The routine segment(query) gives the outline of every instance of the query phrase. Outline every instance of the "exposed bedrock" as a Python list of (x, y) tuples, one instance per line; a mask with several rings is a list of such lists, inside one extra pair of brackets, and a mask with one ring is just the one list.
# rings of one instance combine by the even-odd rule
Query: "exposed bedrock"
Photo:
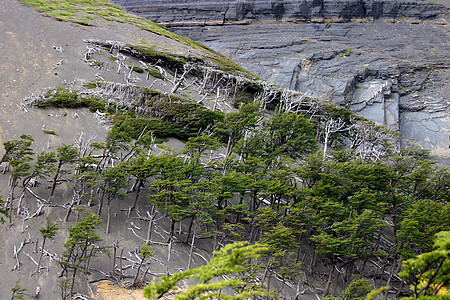
[(449, 138), (450, 132), (450, 88), (449, 55), (450, 51), (448, 25), (440, 25), (428, 22), (417, 24), (378, 21), (359, 23), (298, 23), (258, 23), (244, 26), (240, 25), (173, 28), (176, 32), (200, 41), (220, 52), (224, 53), (254, 73), (283, 87), (293, 89), (311, 96), (326, 98), (349, 109), (366, 118), (400, 131), (402, 143), (413, 140), (430, 149), (446, 163), (450, 162)]
[[(170, 27), (174, 32), (194, 39), (228, 56), (258, 76), (284, 87), (296, 90), (311, 96), (326, 98), (348, 108), (362, 116), (400, 131), (402, 143), (415, 140), (441, 158), (443, 162), (450, 165), (450, 75), (448, 11), (449, 2), (425, 1), (315, 1), (276, 1), (299, 7), (304, 3), (312, 8), (319, 2), (323, 4), (322, 12), (324, 17), (331, 18), (342, 16), (342, 9), (338, 12), (338, 5), (364, 3), (366, 16), (375, 3), (382, 3), (382, 16), (388, 18), (388, 5), (403, 5), (412, 16), (421, 19), (429, 18), (433, 9), (439, 8), (439, 18), (422, 22), (408, 17), (394, 20), (339, 22), (255, 22), (246, 25), (230, 24), (223, 26), (188, 26)], [(193, 1), (165, 1), (167, 5), (158, 18), (163, 18), (169, 7), (193, 5)], [(198, 7), (205, 7), (214, 2), (216, 7), (241, 1), (198, 1)], [(156, 3), (159, 1), (146, 1), (116, 0), (123, 3)], [(244, 1), (258, 7), (271, 1)], [(318, 15), (317, 9), (310, 9), (311, 18)], [(356, 16), (361, 9), (354, 7), (352, 15)], [(207, 19), (210, 11), (201, 12)], [(168, 19), (176, 17), (176, 12), (172, 14)]]
[(414, 1), (402, 0), (275, 0), (223, 0), (219, 1), (203, 0), (198, 1), (194, 0), (115, 0), (115, 2), (145, 17), (161, 23), (186, 22), (229, 22), (243, 20), (303, 20), (323, 18), (348, 20), (352, 18), (371, 18), (375, 19), (386, 18), (392, 19), (402, 17), (415, 18), (423, 20), (437, 17), (442, 14), (444, 7), (441, 3), (431, 0)]

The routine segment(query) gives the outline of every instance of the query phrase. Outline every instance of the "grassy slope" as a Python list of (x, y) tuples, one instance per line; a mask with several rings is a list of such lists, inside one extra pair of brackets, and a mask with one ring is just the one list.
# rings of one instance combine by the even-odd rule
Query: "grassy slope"
[(37, 8), (43, 13), (63, 21), (69, 21), (88, 26), (96, 26), (100, 21), (126, 23), (130, 24), (151, 32), (174, 40), (194, 49), (199, 50), (203, 53), (202, 59), (216, 65), (224, 71), (229, 72), (236, 72), (245, 74), (252, 77), (255, 76), (244, 69), (224, 56), (201, 44), (190, 39), (172, 33), (162, 26), (148, 20), (126, 12), (122, 7), (111, 3), (107, 0), (20, 0), (30, 6)]

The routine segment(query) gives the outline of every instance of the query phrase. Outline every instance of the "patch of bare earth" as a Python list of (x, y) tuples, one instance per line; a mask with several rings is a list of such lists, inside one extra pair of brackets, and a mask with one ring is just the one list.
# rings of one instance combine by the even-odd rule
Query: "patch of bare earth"
[(127, 289), (119, 286), (107, 280), (103, 280), (92, 284), (97, 288), (95, 293), (91, 295), (93, 299), (98, 300), (116, 300), (120, 299), (135, 300), (142, 300), (147, 299), (143, 295), (143, 289)]

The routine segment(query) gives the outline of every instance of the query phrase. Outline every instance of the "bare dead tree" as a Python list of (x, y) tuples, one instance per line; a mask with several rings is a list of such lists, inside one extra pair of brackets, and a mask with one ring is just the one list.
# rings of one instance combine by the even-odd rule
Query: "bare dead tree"
[(12, 270), (12, 271), (19, 270), (20, 268), (20, 263), (18, 255), (23, 249), (25, 245), (31, 243), (31, 240), (29, 239), (24, 239), (24, 240), (17, 249), (15, 243), (14, 246), (13, 258), (17, 259), (16, 260), (16, 263)]
[(275, 99), (278, 94), (278, 90), (274, 88), (275, 87), (271, 84), (266, 82), (259, 82), (260, 88), (259, 92), (257, 92), (254, 96), (254, 101), (257, 102), (261, 102), (264, 106), (264, 108)]
[(340, 132), (344, 132), (350, 130), (351, 126), (341, 118), (339, 117), (338, 119), (328, 118), (322, 125), (321, 136), (322, 134), (324, 146), (323, 151), (323, 157), (327, 156), (326, 155), (330, 137), (334, 133)]
[(305, 95), (295, 92), (288, 90), (284, 90), (281, 92), (280, 99), (280, 103), (279, 110), (283, 112), (296, 112), (303, 102)]
[(196, 233), (196, 226), (194, 225), (193, 233), (192, 237), (192, 241), (191, 241), (189, 254), (188, 261), (187, 269), (190, 269), (191, 267), (192, 257), (194, 246), (195, 239)]
[(192, 65), (187, 63), (183, 65), (183, 72), (180, 78), (177, 81), (177, 75), (175, 72), (174, 79), (174, 86), (171, 91), (172, 94), (176, 92), (183, 83), (185, 79), (187, 74), (192, 70)]
[(391, 146), (395, 149), (398, 145), (397, 133), (387, 127), (381, 126), (377, 126), (369, 122), (357, 121), (355, 120), (350, 132), (351, 140), (351, 149), (355, 149), (357, 153), (363, 161), (376, 161), (388, 155), (389, 149)]
[(94, 54), (98, 54), (102, 52), (102, 50), (100, 48), (96, 47), (92, 47), (86, 46), (86, 50), (84, 58), (87, 63)]

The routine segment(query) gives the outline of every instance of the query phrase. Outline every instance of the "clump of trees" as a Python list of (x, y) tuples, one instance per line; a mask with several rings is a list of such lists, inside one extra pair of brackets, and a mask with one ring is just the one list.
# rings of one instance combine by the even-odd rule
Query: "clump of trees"
[[(187, 243), (192, 251), (198, 238), (210, 239), (211, 252), (218, 251), (208, 266), (191, 269), (153, 283), (145, 292), (148, 297), (161, 297), (183, 278), (197, 278), (201, 282), (181, 294), (190, 297), (209, 295), (220, 296), (220, 290), (226, 286), (231, 288), (230, 294), (235, 296), (268, 295), (278, 286), (273, 280), (281, 280), (280, 293), (285, 285), (296, 286), (297, 296), (307, 292), (328, 295), (336, 294), (336, 282), (345, 282), (349, 288), (342, 295), (359, 292), (362, 296), (367, 290), (366, 278), (372, 278), (376, 286), (392, 286), (388, 292), (399, 296), (411, 293), (428, 295), (432, 289), (443, 285), (428, 277), (428, 288), (416, 282), (411, 291), (406, 290), (405, 280), (398, 275), (406, 259), (432, 251), (434, 233), (450, 229), (449, 210), (448, 206), (450, 174), (449, 169), (437, 167), (427, 151), (412, 146), (397, 151), (393, 145), (370, 143), (364, 136), (377, 142), (382, 131), (372, 134), (352, 126), (350, 116), (337, 109), (325, 118), (312, 109), (304, 109), (304, 113), (280, 110), (268, 118), (263, 118), (262, 102), (241, 104), (239, 110), (226, 114), (208, 114), (194, 106), (179, 102), (174, 106), (165, 103), (152, 92), (147, 90), (147, 99), (141, 103), (164, 120), (176, 123), (186, 129), (185, 148), (180, 150), (167, 149), (152, 155), (155, 129), (143, 118), (120, 112), (105, 142), (80, 141), (77, 145), (62, 145), (54, 151), (42, 152), (35, 159), (32, 147), (33, 137), (25, 136), (5, 143), (6, 153), (2, 160), (10, 165), (10, 192), (6, 202), (11, 223), (15, 202), (17, 214), (21, 214), (21, 200), (27, 191), (42, 208), (52, 202), (62, 180), (70, 180), (73, 185), (73, 199), (67, 207), (66, 222), (72, 210), (90, 204), (97, 204), (96, 213), (90, 212), (75, 225), (69, 228), (69, 238), (60, 262), (64, 278), (61, 284), (63, 298), (72, 294), (76, 276), (89, 270), (89, 262), (102, 248), (98, 246), (101, 238), (95, 231), (106, 205), (106, 233), (110, 232), (115, 203), (125, 201), (129, 205), (128, 216), (137, 208), (137, 201), (143, 189), (147, 189), (152, 210), (146, 217), (138, 216), (148, 224), (146, 244), (150, 244), (156, 214), (163, 215), (171, 224), (164, 243), (170, 252), (174, 241)], [(139, 259), (133, 285), (143, 283), (148, 270), (139, 279), (141, 270), (153, 254), (149, 245), (143, 245), (137, 255)], [(306, 284), (308, 276), (317, 276), (319, 263), (328, 270), (323, 287), (311, 287)], [(29, 183), (34, 180), (46, 180), (50, 183), (49, 195), (36, 195)], [(215, 276), (239, 273), (229, 281), (210, 282)], [(416, 268), (413, 263), (407, 263), (402, 274), (409, 278)], [(47, 223), (44, 240), (52, 237), (56, 229)], [(320, 149), (317, 138), (322, 139), (333, 151)], [(238, 241), (251, 243), (221, 247)], [(259, 262), (248, 259), (257, 253)], [(22, 190), (21, 197), (16, 197), (19, 186)], [(118, 269), (113, 265), (113, 278)]]
[(62, 299), (66, 299), (73, 294), (77, 273), (82, 271), (86, 274), (88, 272), (90, 261), (101, 249), (97, 244), (101, 239), (99, 235), (94, 231), (97, 227), (97, 224), (101, 222), (101, 219), (96, 215), (92, 213), (88, 213), (88, 215), (80, 220), (75, 226), (69, 227), (69, 238), (64, 245), (64, 250), (62, 254), (62, 258), (59, 262), (62, 268), (61, 276), (64, 278), (60, 280), (61, 294)]

